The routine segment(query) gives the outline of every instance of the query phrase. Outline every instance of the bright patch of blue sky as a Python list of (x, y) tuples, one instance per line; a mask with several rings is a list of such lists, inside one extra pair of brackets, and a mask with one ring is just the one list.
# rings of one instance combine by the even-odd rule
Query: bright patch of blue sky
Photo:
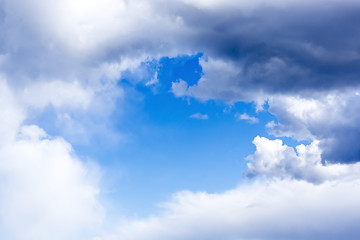
[[(147, 70), (154, 73), (154, 67), (158, 72), (158, 81), (155, 92), (149, 87), (138, 84), (133, 85), (131, 80), (124, 79), (119, 83), (121, 87), (130, 88), (137, 93), (129, 104), (126, 116), (116, 116), (116, 110), (112, 117), (114, 126), (118, 132), (125, 134), (126, 140), (108, 150), (108, 155), (103, 156), (103, 150), (95, 150), (95, 159), (104, 159), (111, 158), (110, 163), (102, 162), (104, 168), (112, 174), (120, 174), (120, 179), (113, 185), (117, 191), (112, 193), (125, 211), (142, 215), (150, 213), (149, 209), (153, 210), (157, 203), (170, 197), (173, 192), (181, 190), (220, 192), (236, 186), (242, 180), (246, 165), (245, 158), (255, 150), (251, 141), (258, 134), (268, 136), (265, 129), (265, 124), (275, 118), (268, 113), (264, 112), (256, 113), (253, 103), (237, 103), (230, 106), (221, 101), (214, 101), (200, 102), (194, 99), (176, 98), (171, 92), (171, 83), (181, 78), (192, 85), (196, 83), (202, 74), (201, 68), (198, 61), (201, 54), (193, 56), (184, 56), (176, 58), (161, 58), (158, 64), (144, 64), (152, 69)], [(250, 124), (245, 121), (240, 121), (235, 118), (237, 112), (255, 115), (261, 120), (256, 124)], [(207, 120), (201, 120), (190, 118), (193, 113), (200, 113), (209, 115)], [(92, 150), (87, 147), (80, 149), (80, 153), (89, 154)], [(114, 165), (118, 166), (119, 172), (114, 169)]]
[[(136, 72), (127, 72), (118, 83), (118, 87), (123, 88), (128, 94), (126, 103), (119, 101), (114, 111), (107, 121), (110, 129), (120, 136), (120, 140), (114, 140), (98, 134), (87, 136), (85, 140), (80, 136), (74, 139), (68, 138), (73, 143), (73, 147), (76, 153), (83, 158), (97, 160), (102, 168), (107, 188), (103, 191), (104, 196), (113, 200), (113, 211), (125, 213), (131, 216), (146, 216), (156, 210), (158, 203), (167, 199), (175, 192), (181, 190), (220, 192), (233, 188), (243, 181), (247, 163), (246, 157), (254, 152), (255, 148), (251, 141), (258, 135), (273, 139), (265, 125), (271, 121), (277, 121), (275, 116), (266, 111), (257, 112), (254, 103), (237, 102), (230, 105), (220, 100), (200, 101), (189, 97), (176, 98), (171, 91), (171, 84), (179, 79), (186, 81), (190, 85), (195, 85), (203, 74), (199, 61), (203, 54), (198, 54), (190, 56), (186, 55), (173, 58), (167, 57), (142, 63)], [(52, 136), (63, 135), (63, 130), (57, 127), (56, 120), (58, 115), (52, 107), (48, 107), (34, 118), (29, 118), (28, 123), (41, 125)], [(260, 120), (256, 123), (239, 119), (236, 115), (245, 113)], [(283, 137), (283, 142), (290, 146), (297, 146), (299, 142), (290, 138)], [(145, 82), (153, 78), (157, 71), (158, 82), (150, 86), (146, 86)], [(195, 119), (190, 116), (197, 113), (207, 115), (208, 119)]]

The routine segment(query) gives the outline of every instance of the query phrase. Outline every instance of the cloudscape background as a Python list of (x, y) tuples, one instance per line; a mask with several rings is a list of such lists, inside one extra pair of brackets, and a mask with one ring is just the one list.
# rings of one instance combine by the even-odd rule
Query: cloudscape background
[(289, 0), (253, 0), (146, 0), (0, 0), (0, 238), (6, 240), (110, 240), (227, 239), (231, 240), (314, 239), (360, 239), (360, 195), (360, 2), (355, 0)]

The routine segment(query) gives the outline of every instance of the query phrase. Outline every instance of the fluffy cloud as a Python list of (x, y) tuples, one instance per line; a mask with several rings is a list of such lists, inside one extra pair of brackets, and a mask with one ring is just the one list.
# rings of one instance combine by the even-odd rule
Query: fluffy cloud
[(122, 239), (137, 240), (148, 239), (152, 240), (173, 239), (242, 239), (246, 240), (255, 239), (267, 240), (278, 239), (350, 239), (357, 239), (360, 235), (357, 225), (360, 214), (358, 204), (360, 197), (358, 189), (359, 180), (332, 182), (326, 182), (317, 186), (304, 181), (281, 180), (266, 183), (262, 182), (241, 185), (233, 190), (218, 194), (211, 194), (203, 192), (195, 193), (186, 191), (175, 194), (171, 201), (163, 204), (164, 212), (159, 216), (153, 216), (147, 219), (127, 221), (122, 224), (118, 233), (114, 235), (100, 238), (104, 240)]
[(122, 220), (118, 227), (117, 232), (100, 237), (101, 240), (127, 239), (131, 240), (154, 239), (160, 240), (165, 239), (242, 239), (246, 240), (255, 239), (267, 240), (278, 239), (328, 239), (339, 240), (344, 238), (355, 239), (360, 236), (356, 223), (359, 219), (360, 210), (357, 206), (360, 199), (358, 192), (359, 183), (360, 164), (330, 164), (322, 165), (321, 160), (321, 151), (316, 140), (308, 145), (300, 145), (295, 148), (284, 145), (281, 140), (270, 140), (266, 138), (256, 137), (253, 142), (257, 146), (254, 154), (248, 158), (248, 175), (258, 175), (266, 177), (250, 182), (244, 182), (236, 188), (222, 193), (215, 193), (183, 191), (175, 194), (171, 200), (160, 205), (163, 211), (159, 214), (143, 219), (136, 219)]
[(96, 185), (96, 175), (91, 175), (91, 169), (87, 167), (73, 155), (70, 145), (61, 138), (49, 139), (43, 130), (35, 126), (24, 126), (20, 132), (17, 140), (1, 146), (0, 171), (1, 180), (0, 203), (1, 212), (0, 217), (1, 234), (4, 239), (17, 239), (21, 240), (32, 239), (86, 239), (84, 233), (94, 231), (90, 228), (100, 225), (103, 215), (103, 210), (97, 199), (99, 191)]
[[(257, 137), (254, 142), (257, 147), (249, 166), (249, 174), (264, 175), (269, 178), (278, 177), (284, 179), (268, 183), (255, 183), (221, 194), (181, 192), (166, 206), (167, 212), (163, 215), (145, 220), (131, 221), (122, 225), (115, 238), (132, 239), (356, 239), (360, 237), (357, 224), (359, 220), (359, 180), (352, 177), (358, 174), (358, 165), (323, 164), (327, 162), (353, 162), (359, 160), (359, 95), (357, 90), (360, 65), (358, 26), (360, 6), (356, 0), (306, 1), (222, 1), (218, 0), (176, 1), (154, 0), (150, 1), (94, 0), (87, 1), (3, 0), (0, 5), (0, 69), (6, 81), (0, 80), (0, 231), (3, 239), (81, 239), (91, 235), (102, 217), (102, 211), (97, 199), (97, 183), (92, 181), (91, 169), (73, 155), (70, 144), (61, 138), (50, 138), (39, 126), (22, 126), (31, 108), (54, 107), (60, 117), (57, 122), (66, 121), (72, 130), (81, 128), (77, 121), (89, 116), (73, 117), (71, 111), (84, 110), (93, 117), (110, 113), (117, 98), (124, 94), (117, 84), (123, 71), (138, 68), (143, 61), (154, 58), (202, 52), (204, 56), (200, 61), (204, 73), (197, 84), (191, 85), (182, 80), (172, 83), (172, 91), (176, 97), (188, 96), (203, 100), (218, 99), (231, 103), (239, 101), (255, 101), (259, 111), (268, 99), (269, 109), (280, 121), (268, 125), (275, 136), (290, 136), (299, 139), (310, 139), (314, 142), (308, 146), (300, 145), (295, 150), (277, 141)], [(318, 183), (314, 185), (303, 180)]]
[(269, 101), (269, 111), (275, 115), (278, 119), (279, 123), (276, 124), (272, 122), (268, 125), (275, 136), (286, 136), (293, 137), (299, 140), (311, 139), (315, 139), (319, 141), (319, 146), (323, 152), (322, 157), (324, 161), (337, 162), (352, 162), (359, 161), (360, 152), (359, 143), (360, 136), (357, 123), (360, 121), (359, 106), (360, 97), (356, 88), (346, 90), (329, 92), (328, 93), (304, 97), (284, 95), (271, 97)]
[[(28, 240), (33, 239), (87, 239), (101, 223), (104, 215), (104, 211), (98, 199), (99, 190), (97, 186), (99, 177), (98, 170), (94, 164), (85, 164), (76, 157), (69, 143), (61, 138), (53, 138), (47, 135), (43, 129), (34, 125), (22, 125), (27, 115), (28, 108), (21, 104), (21, 100), (15, 98), (14, 94), (4, 79), (0, 79), (1, 107), (0, 130), (1, 134), (0, 141), (0, 229), (2, 239)], [(52, 100), (45, 97), (40, 105)]]
[(304, 180), (315, 183), (319, 183), (330, 180), (357, 179), (360, 172), (360, 163), (348, 164), (335, 164), (325, 163), (323, 164), (321, 156), (321, 151), (318, 146), (319, 142), (315, 141), (308, 145), (301, 144), (296, 147), (296, 152), (293, 148), (283, 144), (281, 140), (270, 140), (266, 138), (256, 137), (253, 142), (256, 146), (256, 150), (254, 154), (248, 157), (249, 160), (247, 174), (249, 176), (263, 175), (269, 178), (280, 178)]

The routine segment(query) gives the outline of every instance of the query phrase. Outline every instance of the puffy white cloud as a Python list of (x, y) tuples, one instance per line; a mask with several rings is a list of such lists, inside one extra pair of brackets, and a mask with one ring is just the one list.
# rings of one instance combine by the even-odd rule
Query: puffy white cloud
[(357, 123), (360, 121), (359, 106), (360, 97), (356, 94), (358, 90), (353, 88), (341, 91), (334, 91), (317, 95), (313, 95), (305, 97), (288, 95), (274, 96), (269, 99), (269, 111), (277, 117), (279, 123), (276, 124), (272, 122), (268, 125), (275, 136), (286, 136), (293, 137), (300, 140), (311, 139), (315, 139), (319, 141), (319, 146), (323, 152), (322, 160), (337, 162), (351, 162), (358, 161), (360, 155), (358, 141), (360, 137)]
[(297, 146), (296, 149), (283, 144), (280, 139), (272, 140), (262, 137), (256, 137), (253, 142), (256, 146), (256, 150), (254, 154), (248, 157), (249, 162), (248, 165), (247, 176), (253, 176), (262, 175), (271, 178), (285, 178), (303, 180), (315, 183), (320, 183), (324, 181), (339, 179), (357, 179), (360, 173), (360, 163), (348, 164), (337, 164), (323, 163), (321, 156), (321, 151), (318, 146), (319, 142), (315, 141), (308, 145), (301, 144)]
[(143, 219), (124, 221), (120, 226), (117, 234), (106, 236), (100, 239), (104, 240), (123, 239), (134, 240), (191, 239), (241, 239), (245, 240), (256, 239), (266, 240), (279, 239), (345, 239), (357, 239), (360, 235), (357, 225), (360, 214), (358, 206), (360, 195), (358, 189), (360, 180), (356, 179), (351, 181), (327, 182), (318, 185), (314, 185), (308, 182), (287, 180), (264, 182), (259, 181), (249, 184), (243, 184), (233, 190), (217, 194), (213, 194), (202, 192), (195, 193), (187, 191), (176, 193), (171, 201), (163, 204), (164, 210), (162, 214)]
[(1, 129), (0, 155), (0, 233), (3, 239), (27, 240), (36, 239), (87, 239), (94, 234), (97, 228), (101, 224), (104, 214), (104, 210), (98, 199), (99, 190), (98, 186), (99, 172), (95, 164), (86, 164), (76, 157), (70, 144), (61, 138), (53, 138), (47, 135), (44, 130), (35, 125), (22, 125), (26, 117), (26, 107), (21, 105), (14, 95), (3, 78), (0, 82), (0, 94), (4, 101), (0, 101), (1, 106), (0, 131)]
[(104, 240), (125, 239), (133, 240), (152, 239), (156, 240), (169, 239), (240, 239), (246, 240), (255, 239), (267, 240), (278, 239), (329, 239), (338, 240), (346, 238), (353, 239), (360, 237), (360, 232), (357, 226), (360, 214), (358, 206), (360, 195), (357, 190), (360, 184), (359, 176), (360, 170), (360, 164), (322, 164), (321, 153), (317, 140), (308, 145), (300, 145), (295, 148), (284, 145), (281, 140), (270, 140), (266, 138), (256, 137), (253, 142), (256, 146), (256, 152), (249, 157), (248, 174), (266, 176), (251, 182), (244, 182), (234, 189), (221, 193), (215, 193), (183, 191), (176, 193), (170, 201), (161, 204), (162, 212), (144, 219), (130, 219), (121, 221), (115, 233), (106, 234), (98, 239)]
[(1, 233), (4, 239), (17, 239), (21, 240), (32, 239), (85, 239), (84, 233), (92, 231), (91, 227), (95, 227), (102, 222), (103, 210), (97, 199), (99, 190), (96, 186), (96, 179), (92, 179), (91, 170), (73, 155), (70, 145), (61, 138), (49, 139), (43, 130), (35, 126), (24, 126), (17, 141), (1, 146), (0, 150), (1, 154), (0, 162), (1, 194), (0, 204), (1, 212), (0, 217)]

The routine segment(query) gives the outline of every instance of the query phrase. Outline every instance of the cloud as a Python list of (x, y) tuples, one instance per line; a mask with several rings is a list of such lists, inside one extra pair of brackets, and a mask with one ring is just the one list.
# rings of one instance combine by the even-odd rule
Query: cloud
[(23, 122), (26, 118), (27, 108), (21, 105), (3, 78), (0, 82), (0, 95), (4, 101), (0, 101), (1, 107), (0, 129), (1, 133), (0, 144), (0, 232), (3, 239), (27, 240), (34, 239), (86, 239), (93, 234), (95, 230), (102, 222), (104, 215), (104, 210), (98, 199), (99, 191), (98, 185), (99, 173), (95, 164), (85, 163), (76, 157), (70, 144), (60, 137), (56, 138), (48, 136), (44, 130), (35, 125), (24, 125)]
[(176, 82), (172, 82), (171, 92), (177, 97), (181, 97), (185, 95), (187, 91), (188, 87), (188, 86), (187, 82), (184, 81), (180, 79)]
[(71, 146), (61, 138), (49, 139), (43, 130), (35, 126), (24, 126), (17, 141), (1, 146), (1, 163), (0, 168), (1, 182), (0, 219), (1, 233), (4, 239), (17, 239), (21, 240), (32, 239), (84, 239), (84, 234), (101, 223), (103, 215), (103, 210), (97, 199), (99, 191), (95, 184), (97, 180), (91, 179), (91, 169), (86, 166), (72, 154)]
[(209, 118), (207, 114), (195, 113), (196, 114), (192, 114), (189, 118), (198, 119), (203, 120), (207, 120)]
[[(241, 70), (241, 84), (237, 78), (231, 80), (231, 85), (219, 82), (219, 87), (231, 89), (232, 84), (240, 84), (247, 88), (259, 88), (265, 91), (273, 92), (320, 88), (327, 89), (357, 83), (359, 56), (356, 38), (357, 30), (356, 22), (360, 5), (354, 0), (327, 2), (327, 9), (320, 8), (324, 1), (313, 2), (307, 1), (257, 1), (250, 3), (243, 1), (192, 1), (172, 1), (154, 0), (150, 1), (138, 0), (129, 2), (121, 0), (61, 1), (51, 1), (37, 0), (29, 4), (27, 0), (6, 1), (2, 4), (3, 12), (1, 27), (5, 35), (0, 39), (2, 47), (0, 54), (8, 56), (2, 64), (2, 70), (20, 77), (24, 75), (33, 78), (40, 75), (51, 75), (56, 78), (87, 72), (88, 68), (107, 62), (122, 62), (128, 59), (137, 60), (202, 52), (210, 58)], [(22, 64), (21, 69), (15, 67)]]
[(360, 147), (358, 144), (360, 137), (357, 124), (360, 120), (359, 109), (359, 103), (360, 98), (357, 94), (357, 88), (352, 88), (342, 91), (334, 91), (322, 94), (303, 97), (295, 95), (284, 95), (271, 97), (269, 101), (269, 111), (277, 117), (278, 123), (270, 123), (268, 126), (274, 136), (286, 136), (295, 138), (299, 140), (314, 139), (319, 141), (319, 146), (322, 151), (322, 159), (331, 162), (352, 162), (359, 161), (360, 152)]
[(53, 81), (49, 81), (37, 82), (28, 87), (24, 89), (22, 94), (24, 103), (30, 107), (41, 108), (39, 109), (46, 107), (47, 104), (50, 104), (56, 108), (66, 107), (69, 108), (80, 108), (86, 109), (89, 105), (93, 97), (92, 89), (85, 89), (80, 85), (78, 81), (70, 82), (64, 82), (57, 80)]
[(154, 86), (152, 85), (158, 84), (159, 80), (158, 79), (158, 72), (156, 72), (151, 80), (145, 83), (145, 87), (146, 86), (150, 87), (148, 86)]
[[(265, 4), (261, 1), (251, 4), (240, 1), (232, 3), (222, 3), (215, 1), (206, 5), (197, 0), (194, 4), (203, 11), (196, 16), (192, 16), (184, 19), (201, 33), (193, 37), (204, 45), (197, 47), (203, 51), (208, 60), (200, 62), (204, 71), (204, 75), (197, 84), (191, 86), (186, 94), (203, 100), (212, 99), (221, 99), (225, 101), (257, 100), (251, 97), (263, 93), (267, 94), (282, 93), (305, 93), (311, 91), (325, 91), (338, 88), (357, 85), (357, 71), (359, 62), (358, 45), (350, 34), (357, 25), (353, 23), (357, 17), (355, 13), (359, 11), (359, 5), (353, 1), (342, 3), (335, 1), (331, 2), (327, 10), (317, 8), (317, 3), (293, 1), (287, 2), (279, 1)], [(227, 14), (228, 20), (219, 21), (215, 19), (222, 14)], [(303, 16), (311, 16), (308, 20)], [(208, 27), (204, 29), (204, 21)], [(215, 69), (208, 67), (215, 65)], [(208, 6), (218, 6), (213, 8)]]
[(249, 116), (247, 113), (242, 113), (244, 114), (235, 114), (235, 118), (239, 120), (246, 120), (251, 123), (255, 123), (259, 122), (259, 119), (258, 118)]
[(114, 237), (127, 239), (359, 239), (359, 195), (356, 163), (344, 165), (359, 160), (360, 153), (358, 77), (360, 72), (359, 35), (359, 2), (354, 0), (308, 1), (241, 1), (220, 0), (174, 1), (153, 0), (149, 1), (95, 0), (86, 1), (4, 0), (0, 2), (0, 69), (2, 77), (0, 84), (0, 224), (1, 236), (5, 239), (89, 239), (101, 221), (103, 213), (97, 199), (98, 191), (97, 183), (92, 181), (92, 169), (77, 158), (71, 149), (71, 145), (63, 139), (49, 136), (38, 126), (23, 124), (35, 107), (42, 110), (49, 106), (54, 107), (58, 117), (57, 123), (66, 122), (71, 132), (84, 126), (87, 132), (110, 115), (118, 99), (125, 95), (118, 83), (124, 71), (138, 69), (142, 62), (167, 56), (204, 53), (199, 61), (204, 73), (195, 85), (180, 79), (172, 84), (171, 90), (176, 97), (192, 97), (204, 101), (215, 99), (231, 103), (240, 101), (255, 102), (259, 111), (268, 99), (269, 110), (279, 120), (268, 125), (275, 136), (290, 136), (300, 140), (313, 140), (309, 146), (300, 145), (295, 150), (277, 141), (257, 137), (254, 142), (257, 147), (249, 166), (249, 174), (283, 179), (245, 185), (221, 194), (180, 192), (167, 204), (165, 213), (161, 216), (125, 223)]
[(202, 192), (193, 192), (187, 191), (175, 193), (172, 200), (163, 204), (164, 211), (159, 215), (143, 219), (125, 221), (120, 225), (118, 233), (108, 237), (101, 238), (102, 240), (119, 239), (139, 240), (144, 239), (156, 240), (169, 239), (242, 239), (246, 240), (255, 239), (268, 240), (277, 239), (310, 239), (357, 239), (360, 235), (357, 225), (360, 216), (358, 205), (360, 198), (358, 190), (359, 179), (350, 181), (328, 182), (316, 185), (304, 181), (280, 180), (269, 182), (256, 181), (250, 184), (243, 184), (232, 190), (223, 193), (213, 194)]
[(171, 200), (160, 205), (162, 212), (147, 218), (122, 220), (115, 233), (106, 234), (98, 239), (104, 240), (123, 239), (136, 240), (151, 239), (242, 239), (246, 240), (255, 239), (267, 240), (278, 239), (329, 239), (338, 240), (345, 238), (354, 239), (360, 236), (356, 223), (359, 219), (359, 210), (357, 206), (360, 196), (357, 190), (360, 183), (359, 175), (360, 169), (360, 163), (348, 164), (322, 164), (321, 153), (319, 142), (315, 141), (308, 145), (299, 145), (295, 149), (283, 144), (280, 139), (272, 140), (261, 137), (256, 137), (253, 142), (256, 146), (256, 152), (248, 158), (249, 162), (247, 174), (253, 176), (260, 176), (254, 181), (244, 182), (234, 189), (221, 193), (215, 193), (182, 191), (174, 194)]
[(0, 144), (5, 144), (6, 142), (14, 140), (16, 136), (16, 132), (19, 126), (24, 119), (26, 114), (24, 110), (17, 105), (15, 98), (5, 82), (4, 78), (0, 75), (0, 110), (1, 108), (0, 115)]
[(254, 154), (248, 157), (249, 162), (248, 165), (247, 175), (251, 177), (259, 175), (268, 177), (269, 178), (287, 178), (291, 179), (304, 180), (315, 183), (320, 183), (325, 181), (348, 178), (353, 179), (357, 179), (360, 172), (360, 163), (348, 164), (335, 164), (327, 163), (323, 164), (323, 160), (321, 158), (321, 151), (319, 148), (319, 142), (315, 141), (308, 145), (301, 144), (296, 147), (296, 152), (293, 148), (283, 144), (281, 140), (272, 140), (262, 137), (256, 137), (253, 142), (256, 146), (256, 150)]

